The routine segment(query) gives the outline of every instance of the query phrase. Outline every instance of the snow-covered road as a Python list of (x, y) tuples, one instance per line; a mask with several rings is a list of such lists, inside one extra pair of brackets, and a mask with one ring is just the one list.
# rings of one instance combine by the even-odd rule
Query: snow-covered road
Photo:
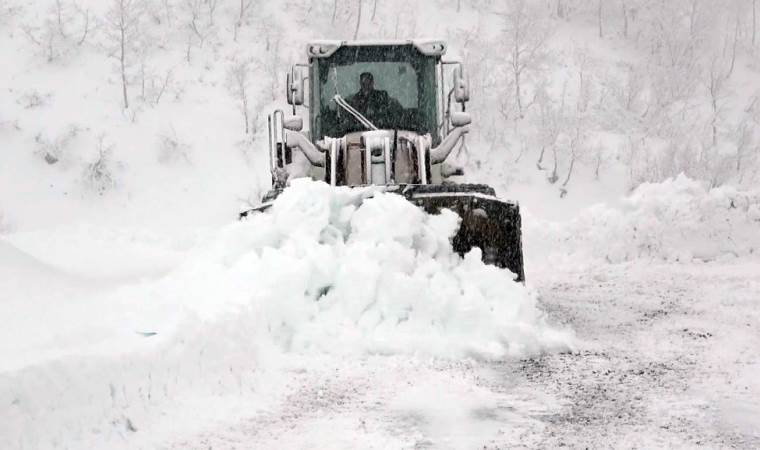
[(294, 361), (282, 382), (286, 389), (264, 411), (170, 441), (169, 448), (554, 448), (564, 446), (572, 448), (675, 448), (705, 446), (711, 448), (758, 448), (760, 441), (760, 263), (754, 261), (700, 264), (640, 264), (605, 265), (583, 270), (542, 270), (531, 277), (541, 296), (541, 304), (553, 320), (573, 327), (583, 342), (575, 353), (549, 353), (535, 358), (487, 362), (471, 360), (446, 361), (397, 356), (375, 356), (356, 359), (325, 358)]

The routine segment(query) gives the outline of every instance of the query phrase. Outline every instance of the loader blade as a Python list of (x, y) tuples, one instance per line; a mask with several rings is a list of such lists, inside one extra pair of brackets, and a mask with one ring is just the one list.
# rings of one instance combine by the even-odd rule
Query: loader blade
[(516, 280), (521, 282), (525, 280), (521, 236), (521, 219), (518, 203), (496, 199), (493, 189), (484, 185), (409, 185), (402, 189), (402, 194), (415, 204), (430, 213), (437, 213), (445, 208), (456, 212), (462, 219), (459, 230), (452, 242), (455, 251), (463, 255), (474, 247), (479, 247), (482, 251), (482, 258), (485, 263), (508, 269), (516, 275)]
[[(482, 250), (482, 258), (485, 263), (508, 269), (516, 275), (516, 281), (524, 282), (525, 278), (523, 260), (520, 210), (517, 203), (498, 199), (493, 189), (487, 185), (469, 184), (454, 184), (432, 185), (405, 184), (385, 186), (385, 191), (401, 195), (411, 202), (429, 213), (438, 214), (443, 209), (449, 209), (457, 213), (462, 219), (459, 230), (452, 240), (453, 249), (462, 256), (476, 246)], [(281, 188), (270, 191), (264, 198), (259, 206), (242, 211), (239, 216), (241, 220), (270, 208), (274, 200), (282, 191)]]

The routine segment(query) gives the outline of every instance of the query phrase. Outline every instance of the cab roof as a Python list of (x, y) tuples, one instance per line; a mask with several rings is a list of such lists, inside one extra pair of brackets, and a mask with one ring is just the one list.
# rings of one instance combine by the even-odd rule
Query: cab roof
[(317, 40), (310, 42), (307, 46), (307, 53), (310, 58), (325, 58), (330, 56), (336, 52), (339, 48), (347, 46), (352, 47), (391, 46), (413, 46), (422, 54), (428, 56), (441, 56), (445, 54), (446, 50), (446, 45), (443, 40), (435, 39), (409, 39), (407, 40), (363, 40), (352, 41), (330, 40)]

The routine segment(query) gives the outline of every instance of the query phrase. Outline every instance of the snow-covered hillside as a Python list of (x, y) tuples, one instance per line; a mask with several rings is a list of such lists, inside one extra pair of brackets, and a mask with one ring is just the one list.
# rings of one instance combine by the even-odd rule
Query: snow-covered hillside
[[(123, 72), (116, 30), (117, 2), (60, 0), (47, 2), (6, 0), (0, 6), (0, 57), (7, 63), (0, 76), (4, 89), (0, 99), (0, 223), (3, 230), (43, 227), (53, 213), (58, 223), (118, 217), (120, 223), (145, 225), (220, 224), (232, 217), (241, 203), (256, 202), (268, 185), (264, 152), (266, 115), (273, 107), (282, 107), (284, 74), (291, 64), (305, 61), (304, 43), (313, 38), (396, 38), (436, 35), (449, 41), (448, 58), (465, 61), (471, 82), (473, 133), (456, 159), (468, 166), (469, 179), (486, 181), (542, 218), (566, 219), (582, 208), (601, 201), (613, 205), (638, 183), (675, 177), (682, 172), (711, 186), (727, 183), (750, 186), (757, 181), (760, 138), (758, 48), (749, 2), (649, 2), (626, 0), (621, 7), (599, 3), (574, 0), (492, 2), (487, 0), (410, 2), (290, 1), (285, 4), (208, 0), (130, 1), (124, 15), (129, 18)], [(519, 98), (512, 70), (515, 47), (522, 53)]]
[[(760, 226), (760, 41), (755, 1), (428, 0), (319, 1), (201, 0), (0, 0), (0, 299), (0, 448), (339, 448), (684, 447), (755, 447), (760, 445), (757, 372)], [(471, 80), (473, 131), (453, 158), (466, 169), (463, 180), (491, 184), (501, 196), (521, 201), (527, 285), (515, 283), (511, 273), (481, 264), (477, 249), (461, 259), (448, 243), (458, 224), (455, 214), (427, 215), (394, 195), (375, 189), (332, 189), (321, 183), (297, 179), (269, 212), (242, 223), (236, 220), (240, 206), (255, 204), (269, 187), (265, 114), (284, 105), (284, 74), (291, 64), (305, 61), (305, 42), (317, 38), (391, 39), (423, 36), (447, 39), (450, 59), (462, 59)], [(121, 58), (119, 23), (124, 17), (125, 49)]]

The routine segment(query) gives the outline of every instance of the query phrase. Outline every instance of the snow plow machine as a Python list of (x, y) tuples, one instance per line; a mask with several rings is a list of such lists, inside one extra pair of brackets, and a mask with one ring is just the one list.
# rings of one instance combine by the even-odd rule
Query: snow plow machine
[[(292, 116), (278, 109), (268, 116), (270, 168), (273, 188), (264, 197), (260, 205), (240, 213), (241, 219), (266, 209), (287, 186), (289, 177), (308, 176), (335, 186), (383, 186), (385, 191), (396, 193), (429, 213), (437, 213), (445, 208), (456, 212), (462, 219), (458, 232), (452, 240), (453, 249), (463, 255), (475, 247), (481, 248), (483, 262), (511, 270), (519, 281), (525, 281), (521, 240), (521, 218), (518, 203), (498, 199), (493, 188), (482, 184), (456, 184), (449, 177), (463, 174), (445, 161), (469, 131), (471, 119), (465, 108), (470, 93), (461, 62), (443, 60), (446, 44), (437, 40), (405, 40), (401, 41), (315, 41), (307, 45), (308, 64), (294, 64), (286, 77), (287, 103), (292, 106)], [(309, 131), (303, 131), (303, 118), (297, 115), (297, 106), (309, 110)], [(451, 86), (444, 82), (451, 75)], [(452, 103), (461, 105), (456, 112)]]

